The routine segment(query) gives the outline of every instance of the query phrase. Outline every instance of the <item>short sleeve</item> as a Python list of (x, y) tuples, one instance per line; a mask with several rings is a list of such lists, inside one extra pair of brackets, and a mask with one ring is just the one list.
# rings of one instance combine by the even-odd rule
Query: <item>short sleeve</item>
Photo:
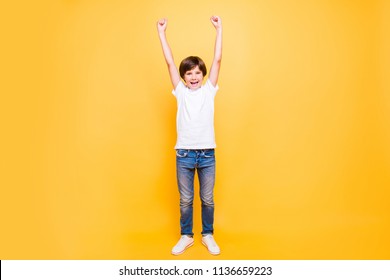
[(213, 85), (209, 79), (206, 82), (205, 86), (207, 87), (209, 91), (213, 93), (213, 95), (217, 95), (216, 94), (219, 89), (218, 83), (216, 86), (213, 86)]
[(179, 81), (179, 82), (174, 90), (172, 90), (172, 94), (176, 97), (178, 97), (178, 96), (185, 88), (185, 86), (183, 82), (181, 81)]

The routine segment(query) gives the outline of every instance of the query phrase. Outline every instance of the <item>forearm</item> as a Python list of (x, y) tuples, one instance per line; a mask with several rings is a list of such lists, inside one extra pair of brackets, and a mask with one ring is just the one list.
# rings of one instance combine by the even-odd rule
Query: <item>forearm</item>
[(211, 16), (211, 21), (214, 26), (216, 30), (216, 36), (214, 50), (214, 56), (210, 71), (209, 78), (212, 84), (215, 86), (217, 85), (219, 73), (222, 57), (222, 22), (220, 17), (216, 16)]
[(220, 63), (222, 58), (222, 27), (216, 29), (216, 37), (214, 49), (214, 57), (213, 62), (215, 62)]
[(174, 66), (174, 60), (172, 52), (167, 40), (165, 32), (161, 31), (157, 34), (159, 34), (159, 37), (165, 60), (168, 66), (168, 67), (173, 66)]
[(173, 86), (175, 89), (177, 85), (180, 81), (180, 76), (176, 67), (171, 49), (169, 45), (166, 37), (165, 30), (159, 30), (158, 35), (159, 33), (159, 37), (163, 52), (165, 60), (167, 64), (170, 77)]

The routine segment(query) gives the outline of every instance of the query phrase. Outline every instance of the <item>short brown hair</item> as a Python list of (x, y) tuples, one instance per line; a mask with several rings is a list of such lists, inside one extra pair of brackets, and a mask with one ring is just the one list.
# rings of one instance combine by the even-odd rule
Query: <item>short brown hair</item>
[(196, 56), (190, 56), (186, 58), (180, 63), (179, 69), (180, 75), (184, 80), (184, 76), (187, 71), (191, 70), (197, 66), (198, 66), (201, 71), (203, 74), (203, 76), (206, 76), (207, 72), (207, 70), (204, 61), (200, 58)]

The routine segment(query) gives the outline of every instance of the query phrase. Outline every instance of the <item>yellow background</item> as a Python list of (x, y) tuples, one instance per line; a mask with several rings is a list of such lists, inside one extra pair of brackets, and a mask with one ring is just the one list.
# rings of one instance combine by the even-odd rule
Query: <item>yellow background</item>
[[(390, 1), (327, 0), (199, 1), (53, 0), (41, 1), (3, 1), (0, 5), (1, 50), (0, 57), (1, 126), (0, 167), (1, 202), (0, 259), (390, 259), (390, 52)], [(156, 22), (161, 16), (169, 19), (167, 34), (177, 63), (189, 55), (200, 55), (209, 67), (212, 58), (215, 32), (208, 18), (214, 14), (221, 15), (224, 28), (223, 59), (216, 102), (217, 172), (215, 237), (222, 249), (220, 257), (212, 257), (200, 243), (200, 209), (198, 196), (195, 211), (195, 245), (179, 257), (170, 256), (170, 250), (179, 237), (179, 198), (176, 185), (174, 144), (176, 139), (175, 122), (176, 105), (156, 31)]]

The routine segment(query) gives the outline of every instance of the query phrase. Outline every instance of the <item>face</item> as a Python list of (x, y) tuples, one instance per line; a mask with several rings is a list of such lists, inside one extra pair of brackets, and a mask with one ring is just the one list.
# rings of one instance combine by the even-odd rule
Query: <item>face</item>
[(195, 90), (201, 87), (203, 80), (203, 74), (201, 70), (200, 70), (198, 66), (197, 66), (192, 69), (188, 71), (186, 71), (184, 75), (184, 79), (186, 86), (190, 89)]

